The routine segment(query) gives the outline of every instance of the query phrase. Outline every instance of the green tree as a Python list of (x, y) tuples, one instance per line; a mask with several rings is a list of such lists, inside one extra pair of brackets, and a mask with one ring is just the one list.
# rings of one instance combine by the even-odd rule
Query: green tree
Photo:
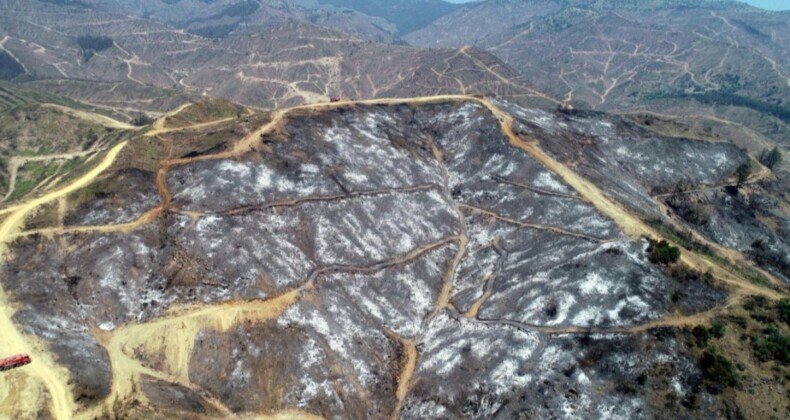
[(747, 181), (749, 176), (751, 173), (751, 167), (747, 164), (741, 164), (736, 170), (735, 174), (737, 181), (736, 188), (740, 188), (743, 184), (743, 183)]
[(738, 385), (739, 378), (732, 363), (713, 346), (709, 346), (704, 352), (699, 360), (699, 364), (709, 391), (716, 393), (722, 392), (724, 388)]
[(770, 151), (766, 149), (762, 154), (760, 159), (763, 164), (770, 169), (773, 170), (775, 166), (781, 162), (783, 158), (782, 154), (777, 147), (775, 147)]
[(648, 259), (655, 264), (660, 264), (669, 265), (678, 261), (681, 255), (681, 250), (677, 247), (671, 246), (666, 240), (662, 240), (659, 242), (653, 242), (648, 250)]
[(790, 299), (785, 298), (780, 300), (777, 306), (779, 313), (779, 318), (790, 326)]

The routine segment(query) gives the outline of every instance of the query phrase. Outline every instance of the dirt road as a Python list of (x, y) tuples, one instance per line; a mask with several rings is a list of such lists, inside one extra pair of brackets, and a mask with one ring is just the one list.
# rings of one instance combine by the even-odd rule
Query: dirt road
[(57, 109), (65, 113), (84, 120), (96, 123), (109, 128), (125, 130), (138, 130), (142, 127), (139, 127), (113, 119), (107, 116), (99, 114), (75, 109), (56, 104), (46, 103), (41, 106)]
[[(112, 393), (103, 406), (85, 415), (100, 415), (102, 409), (110, 408), (117, 398), (122, 400), (133, 393), (134, 385), (141, 374), (158, 375), (185, 386), (193, 387), (188, 378), (189, 355), (197, 332), (208, 327), (225, 331), (241, 322), (262, 322), (277, 318), (324, 274), (343, 271), (369, 273), (411, 260), (436, 247), (455, 244), (458, 249), (433, 311), (451, 308), (450, 300), (456, 268), (464, 254), (468, 238), (463, 233), (436, 243), (424, 245), (401, 257), (366, 267), (325, 267), (316, 271), (298, 288), (264, 301), (231, 302), (196, 306), (171, 311), (163, 317), (146, 323), (126, 325), (100, 335), (110, 357), (113, 371)], [(234, 159), (256, 148), (262, 135), (277, 129), (291, 112), (302, 110), (317, 111), (359, 105), (422, 104), (448, 102), (475, 102), (486, 108), (496, 117), (512, 146), (528, 154), (575, 189), (580, 199), (591, 203), (598, 211), (612, 219), (626, 235), (636, 239), (643, 236), (661, 238), (660, 234), (604, 194), (598, 187), (543, 151), (536, 142), (516, 135), (513, 130), (514, 119), (488, 99), (464, 95), (441, 95), (413, 98), (393, 98), (304, 105), (274, 111), (271, 121), (243, 138), (226, 151), (210, 155), (161, 162), (156, 178), (157, 188), (162, 198), (160, 204), (132, 223), (92, 227), (54, 228), (36, 233), (58, 234), (65, 232), (121, 232), (133, 230), (156, 219), (170, 207), (170, 194), (166, 180), (167, 173), (172, 168), (200, 160)], [(67, 372), (53, 362), (52, 356), (36, 346), (35, 340), (22, 335), (10, 319), (13, 313), (0, 291), (0, 342), (9, 343), (9, 352), (30, 352), (35, 362), (28, 371), (31, 377), (41, 382), (52, 398), (52, 410), (57, 419), (71, 418), (77, 405), (70, 392)], [(98, 166), (67, 186), (38, 198), (0, 211), (8, 215), (0, 227), (0, 253), (16, 237), (23, 220), (33, 209), (63, 197), (87, 185), (113, 163), (124, 144), (120, 144), (112, 149)], [(749, 282), (707, 258), (685, 250), (682, 262), (698, 269), (711, 269), (714, 275), (734, 289), (729, 305), (749, 293), (762, 294), (775, 300), (783, 294)], [(397, 393), (400, 408), (409, 390), (418, 355), (412, 339), (396, 338), (404, 347), (403, 370), (399, 378)], [(128, 352), (133, 348), (164, 355), (166, 368), (161, 372), (152, 371), (130, 357)], [(669, 318), (625, 331), (636, 332), (657, 326), (680, 326), (706, 319), (705, 314), (688, 317)], [(221, 122), (204, 123), (189, 127), (166, 129), (162, 117), (148, 134), (197, 128)], [(271, 419), (306, 413), (287, 411), (282, 413), (267, 414)], [(9, 407), (0, 404), (0, 414), (19, 415)], [(218, 411), (231, 415), (218, 401), (212, 401)], [(190, 105), (183, 105), (167, 115), (174, 115)], [(467, 315), (478, 315), (476, 309)], [(459, 217), (464, 218), (459, 206)], [(540, 227), (555, 230), (560, 228)]]
[[(68, 374), (65, 369), (54, 364), (52, 356), (44, 351), (34, 338), (23, 335), (12, 321), (13, 309), (9, 306), (4, 290), (0, 289), (0, 340), (3, 344), (3, 351), (10, 353), (29, 353), (34, 362), (25, 369), (25, 374), (34, 380), (42, 382), (51, 399), (50, 409), (55, 419), (70, 419), (77, 408), (68, 382)], [(9, 241), (21, 227), (27, 215), (40, 206), (59, 199), (88, 185), (105, 170), (111, 166), (126, 143), (121, 143), (111, 149), (99, 164), (81, 177), (68, 185), (22, 204), (9, 214), (0, 227), (0, 259), (7, 251)], [(16, 417), (20, 415), (14, 408), (0, 404), (0, 414)], [(12, 394), (16, 389), (8, 389)]]
[(98, 152), (97, 150), (84, 151), (40, 156), (15, 156), (10, 158), (8, 163), (9, 183), (9, 189), (5, 196), (0, 201), (3, 202), (7, 200), (13, 194), (17, 176), (18, 169), (29, 162), (49, 162), (55, 160), (66, 160), (89, 155)]

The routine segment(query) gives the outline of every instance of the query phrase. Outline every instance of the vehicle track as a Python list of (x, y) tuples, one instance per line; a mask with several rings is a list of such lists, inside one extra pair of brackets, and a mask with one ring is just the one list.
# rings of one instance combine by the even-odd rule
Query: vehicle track
[[(141, 374), (173, 376), (179, 383), (188, 385), (189, 341), (194, 342), (194, 333), (204, 328), (229, 329), (243, 321), (263, 322), (274, 319), (305, 293), (309, 293), (322, 275), (339, 272), (372, 273), (413, 260), (434, 249), (456, 243), (458, 249), (445, 278), (431, 317), (443, 309), (455, 310), (450, 300), (456, 269), (466, 251), (467, 237), (464, 230), (458, 235), (419, 247), (405, 255), (367, 266), (330, 266), (316, 269), (300, 287), (264, 301), (230, 302), (170, 310), (165, 316), (148, 322), (121, 326), (104, 337), (113, 365), (113, 398), (123, 399), (131, 392), (128, 384)], [(113, 231), (126, 231), (154, 221), (169, 209), (172, 198), (166, 182), (166, 175), (171, 168), (202, 160), (237, 158), (256, 147), (261, 135), (278, 129), (289, 114), (298, 110), (317, 111), (359, 105), (421, 104), (447, 102), (475, 102), (485, 107), (499, 120), (503, 134), (507, 136), (512, 146), (525, 152), (559, 176), (579, 193), (580, 198), (592, 204), (600, 212), (615, 221), (624, 233), (633, 238), (644, 236), (660, 238), (659, 234), (605, 195), (599, 188), (541, 150), (536, 142), (523, 139), (513, 132), (514, 119), (487, 99), (464, 95), (440, 95), (414, 98), (394, 98), (302, 105), (273, 112), (271, 121), (233, 145), (229, 150), (217, 154), (162, 161), (156, 177), (157, 188), (162, 198), (160, 204), (135, 221), (128, 224), (83, 228)], [(76, 403), (69, 391), (68, 374), (54, 363), (47, 352), (30, 346), (31, 340), (24, 337), (14, 325), (6, 298), (0, 293), (0, 301), (3, 305), (0, 315), (0, 339), (22, 352), (30, 352), (35, 361), (29, 372), (43, 382), (53, 399), (51, 405), (54, 417), (60, 419), (73, 417)], [(0, 227), (0, 253), (5, 250), (27, 215), (39, 206), (60, 198), (89, 184), (112, 164), (125, 143), (112, 148), (98, 166), (69, 185), (40, 197), (0, 211), (8, 215)], [(709, 260), (689, 251), (684, 253), (682, 262), (696, 268), (711, 268), (714, 275), (734, 289), (726, 307), (735, 303), (748, 294), (760, 294), (776, 299), (785, 295), (741, 278)], [(136, 342), (157, 350), (165, 349), (168, 373), (156, 373), (132, 364), (127, 353)], [(406, 354), (396, 393), (400, 410), (408, 393), (419, 354), (414, 346), (414, 339), (400, 338)], [(632, 333), (663, 326), (684, 326), (709, 319), (707, 315), (699, 314), (687, 317), (671, 317), (639, 326), (625, 328), (617, 332)], [(163, 117), (152, 131), (165, 130)], [(21, 233), (54, 233), (58, 228)], [(273, 414), (273, 418), (299, 413), (292, 411)], [(563, 329), (545, 332), (557, 333), (575, 332)], [(463, 213), (459, 204), (456, 209), (463, 223)], [(156, 344), (151, 344), (151, 337), (163, 340)], [(495, 320), (483, 320), (483, 322), (502, 322)], [(181, 127), (172, 131), (190, 129)]]
[[(12, 321), (13, 311), (9, 304), (4, 290), (0, 287), (0, 341), (4, 344), (3, 351), (29, 353), (34, 361), (25, 371), (28, 375), (41, 381), (47, 389), (51, 399), (50, 409), (53, 416), (57, 419), (68, 419), (72, 417), (76, 407), (68, 380), (68, 374), (65, 369), (55, 364), (52, 357), (37, 342), (38, 340), (25, 336)], [(4, 256), (15, 233), (22, 225), (28, 214), (40, 206), (63, 197), (88, 185), (105, 170), (111, 166), (122, 149), (127, 145), (125, 141), (112, 148), (97, 166), (70, 184), (66, 186), (31, 200), (22, 204), (7, 217), (0, 226), (0, 259)], [(16, 417), (18, 413), (10, 412), (9, 416)]]
[(472, 213), (475, 213), (484, 215), (506, 223), (525, 228), (546, 231), (561, 235), (574, 237), (596, 243), (600, 243), (607, 242), (608, 240), (591, 236), (584, 234), (571, 231), (561, 228), (553, 226), (523, 222), (500, 215), (492, 211), (478, 207), (465, 204), (459, 204), (459, 207), (466, 209)]
[(74, 117), (98, 124), (108, 128), (127, 130), (139, 130), (142, 128), (126, 123), (122, 122), (101, 114), (79, 110), (61, 105), (49, 103), (45, 103), (41, 106), (56, 109)]
[(13, 194), (15, 187), (18, 169), (29, 162), (47, 162), (55, 160), (66, 160), (89, 155), (99, 152), (99, 150), (89, 150), (85, 151), (39, 156), (14, 156), (9, 159), (8, 163), (9, 185), (9, 189), (5, 196), (0, 201), (1, 202), (7, 201), (12, 194)]

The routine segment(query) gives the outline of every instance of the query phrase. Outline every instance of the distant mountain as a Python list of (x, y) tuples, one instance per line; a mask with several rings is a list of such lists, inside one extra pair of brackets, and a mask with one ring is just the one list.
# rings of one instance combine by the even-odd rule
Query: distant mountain
[[(261, 107), (280, 107), (302, 103), (327, 101), (331, 95), (360, 98), (462, 93), (491, 94), (523, 100), (533, 98), (546, 99), (526, 86), (521, 75), (487, 52), (472, 48), (430, 51), (413, 47), (388, 44), (375, 44), (346, 33), (289, 17), (285, 12), (269, 16), (269, 23), (254, 30), (233, 32), (219, 39), (210, 39), (143, 18), (128, 17), (92, 9), (32, 2), (5, 8), (0, 21), (0, 37), (8, 66), (8, 77), (39, 84), (48, 79), (59, 79), (72, 86), (83, 81), (105, 84), (119, 83), (178, 90), (186, 93), (231, 99), (243, 104)], [(84, 99), (82, 89), (56, 87), (62, 95)]]
[(739, 144), (756, 150), (767, 139), (790, 145), (790, 59), (790, 14), (764, 11), (739, 2), (692, 0), (626, 1), (538, 0), (532, 1), (491, 0), (469, 6), (441, 18), (425, 28), (404, 36), (414, 46), (448, 48), (473, 45), (490, 52), (520, 72), (533, 87), (579, 107), (613, 111), (648, 110), (678, 117), (696, 116), (727, 121), (729, 127), (748, 127), (753, 133), (719, 133), (739, 138)]
[(319, 5), (316, 1), (248, 0), (146, 0), (140, 1), (118, 0), (87, 0), (98, 9), (111, 13), (121, 12), (142, 18), (149, 19), (171, 26), (183, 29), (194, 34), (210, 38), (221, 38), (234, 34), (264, 31), (284, 24), (290, 21), (308, 22), (319, 26), (336, 29), (372, 41), (390, 43), (395, 42), (397, 30), (394, 24), (384, 19), (366, 15), (352, 10)]
[(562, 9), (562, 0), (536, 0), (532, 1), (514, 0), (492, 0), (465, 7), (438, 19), (423, 29), (411, 33), (403, 37), (411, 44), (423, 47), (436, 47), (464, 45), (472, 45), (481, 40), (501, 33), (509, 28), (516, 27), (539, 17), (558, 12)]
[(426, 26), (438, 18), (461, 8), (462, 6), (439, 0), (317, 0), (321, 4), (328, 4), (358, 11), (367, 15), (380, 17), (395, 24), (398, 28), (400, 33), (404, 34), (412, 32)]
[(306, 21), (320, 26), (334, 28), (376, 42), (394, 43), (399, 40), (398, 36), (420, 29), (438, 18), (461, 8), (462, 6), (439, 0), (403, 0), (399, 1), (337, 0), (143, 0), (139, 1), (123, 0), (83, 0), (94, 7), (112, 13), (121, 12), (175, 26), (205, 37), (220, 38), (232, 33), (249, 32), (270, 28), (291, 20)]

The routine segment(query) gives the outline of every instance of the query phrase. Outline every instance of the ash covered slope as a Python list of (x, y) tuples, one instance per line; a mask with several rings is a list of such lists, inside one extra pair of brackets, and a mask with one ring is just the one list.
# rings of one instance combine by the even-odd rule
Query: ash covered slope
[[(719, 283), (700, 276), (678, 279), (647, 260), (645, 240), (626, 235), (588, 188), (576, 190), (528, 142), (502, 134), (509, 117), (488, 101), (467, 97), (415, 99), (406, 104), (308, 107), (275, 113), (263, 130), (255, 130), (256, 115), (211, 129), (162, 132), (160, 139), (134, 141), (101, 182), (85, 193), (64, 218), (22, 233), (12, 244), (0, 280), (16, 309), (12, 322), (42, 342), (68, 376), (56, 375), (81, 413), (96, 415), (109, 410), (136, 417), (162, 413), (167, 416), (305, 412), (326, 417), (489, 417), (496, 415), (655, 417), (667, 400), (677, 410), (725, 411), (725, 400), (708, 397), (697, 361), (678, 330), (648, 331), (651, 327), (684, 325), (709, 319), (729, 297)], [(683, 146), (670, 148), (664, 161), (634, 161), (626, 185), (601, 185), (609, 195), (651, 212), (649, 191), (661, 183), (639, 168), (663, 164), (669, 173), (712, 184), (724, 182), (745, 155), (733, 146), (677, 139)], [(515, 130), (544, 145), (556, 137), (586, 145), (599, 136), (612, 147), (657, 147), (669, 140), (595, 116), (570, 118), (502, 103), (497, 106), (518, 119)], [(141, 165), (135, 155), (153, 140), (174, 145), (158, 165)], [(3, 379), (14, 392), (38, 392), (36, 375), (19, 371)], [(178, 148), (184, 141), (205, 142), (221, 137), (227, 145), (196, 152)], [(672, 382), (677, 399), (653, 392)], [(686, 394), (699, 397), (691, 409), (677, 403)], [(661, 377), (639, 380), (646, 369), (661, 369)], [(610, 393), (622, 382), (641, 385)], [(703, 156), (720, 154), (725, 158), (712, 163)]]

